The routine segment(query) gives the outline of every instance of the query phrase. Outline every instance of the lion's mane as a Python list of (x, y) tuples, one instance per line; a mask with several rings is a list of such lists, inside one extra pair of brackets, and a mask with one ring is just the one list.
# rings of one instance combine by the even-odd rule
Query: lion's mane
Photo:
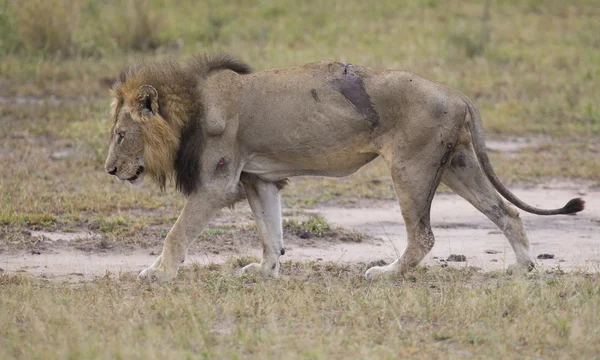
[(144, 117), (140, 123), (144, 139), (144, 157), (147, 173), (164, 189), (168, 179), (174, 178), (177, 189), (187, 195), (195, 191), (199, 183), (200, 165), (200, 154), (202, 142), (200, 123), (203, 116), (203, 107), (200, 101), (199, 90), (204, 80), (214, 71), (229, 69), (239, 74), (249, 74), (252, 70), (248, 65), (235, 59), (227, 54), (217, 54), (211, 56), (203, 55), (197, 56), (182, 64), (175, 60), (171, 59), (140, 63), (126, 67), (121, 72), (119, 78), (112, 86), (111, 93), (113, 97), (112, 108), (113, 127), (115, 125), (119, 114), (124, 104), (139, 104), (139, 88), (145, 85), (151, 85), (158, 93), (158, 116)]

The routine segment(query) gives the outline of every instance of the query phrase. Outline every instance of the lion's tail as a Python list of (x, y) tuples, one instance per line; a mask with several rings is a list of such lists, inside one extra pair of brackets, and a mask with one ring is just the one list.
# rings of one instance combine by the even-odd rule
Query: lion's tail
[(571, 199), (564, 207), (557, 209), (542, 209), (534, 207), (524, 202), (515, 196), (501, 181), (493, 169), (487, 154), (481, 119), (479, 112), (469, 101), (466, 101), (470, 118), (468, 125), (473, 139), (473, 143), (476, 155), (481, 166), (490, 181), (499, 193), (510, 202), (519, 208), (527, 212), (540, 215), (546, 215), (569, 214), (578, 212), (583, 210), (585, 202), (580, 198)]

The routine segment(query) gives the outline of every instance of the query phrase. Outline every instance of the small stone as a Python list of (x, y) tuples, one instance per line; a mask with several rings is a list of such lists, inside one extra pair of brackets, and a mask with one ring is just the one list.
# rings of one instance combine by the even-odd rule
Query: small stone
[(308, 231), (301, 231), (297, 233), (297, 236), (301, 238), (302, 239), (308, 239), (312, 237), (312, 233)]
[(537, 259), (554, 259), (555, 255), (553, 254), (545, 253), (543, 254), (539, 254), (537, 257)]
[(486, 250), (484, 250), (484, 253), (489, 254), (497, 254), (501, 252), (496, 250), (490, 249)]
[(498, 260), (496, 259), (491, 259), (490, 262), (498, 262)]
[(463, 255), (451, 254), (447, 259), (447, 261), (456, 262), (466, 262), (467, 260), (465, 255)]

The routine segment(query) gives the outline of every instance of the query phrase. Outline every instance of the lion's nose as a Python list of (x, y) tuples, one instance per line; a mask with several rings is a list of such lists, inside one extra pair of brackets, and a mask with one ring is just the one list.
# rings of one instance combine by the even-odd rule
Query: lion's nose
[(111, 168), (113, 169), (108, 169), (106, 170), (108, 174), (113, 175), (115, 175), (117, 172), (117, 168), (115, 167)]

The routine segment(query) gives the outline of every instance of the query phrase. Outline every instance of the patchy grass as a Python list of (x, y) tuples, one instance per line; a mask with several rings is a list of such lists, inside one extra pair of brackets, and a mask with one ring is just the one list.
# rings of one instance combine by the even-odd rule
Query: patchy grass
[[(482, 274), (469, 270), (420, 268), (400, 279), (370, 283), (362, 280), (362, 267), (312, 263), (283, 263), (281, 278), (270, 280), (252, 277), (236, 277), (223, 266), (193, 266), (183, 270), (177, 281), (161, 286), (138, 282), (129, 274), (108, 274), (95, 281), (73, 286), (45, 282), (17, 275), (0, 275), (0, 305), (3, 310), (0, 315), (0, 357), (5, 358), (222, 358), (320, 358), (457, 357), (492, 358), (512, 356), (543, 358), (593, 358), (600, 350), (600, 282), (597, 275), (541, 273), (524, 278), (512, 277), (496, 273)], [(232, 260), (227, 265), (237, 268), (256, 259)]]
[(320, 216), (312, 215), (307, 220), (299, 221), (293, 218), (289, 219), (283, 221), (283, 228), (288, 231), (295, 232), (306, 233), (312, 236), (322, 237), (326, 232), (330, 232), (332, 228), (330, 223), (329, 223), (324, 219)]
[[(339, 227), (335, 228), (321, 216), (313, 214), (302, 220), (296, 218), (284, 219), (283, 222), (283, 228), (286, 238), (298, 238), (304, 240), (306, 239), (319, 238), (319, 240), (338, 240), (344, 242), (361, 242), (366, 239), (372, 238), (368, 235), (360, 232), (353, 229), (349, 230)], [(312, 240), (308, 243), (314, 243)]]

